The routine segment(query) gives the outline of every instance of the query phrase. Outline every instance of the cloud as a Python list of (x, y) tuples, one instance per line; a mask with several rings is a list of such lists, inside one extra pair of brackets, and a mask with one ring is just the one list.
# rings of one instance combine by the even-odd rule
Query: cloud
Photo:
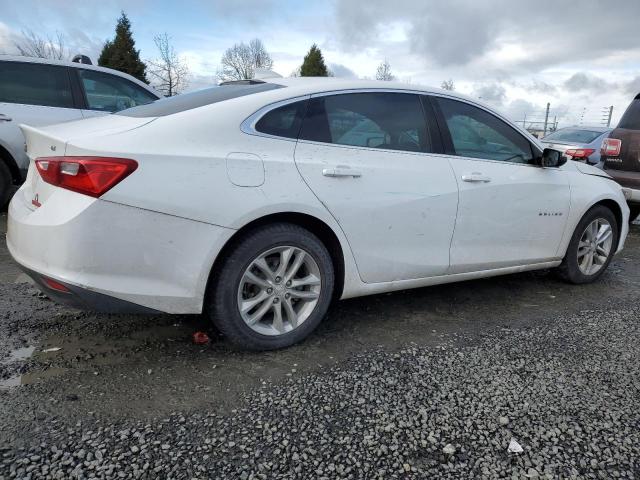
[(498, 83), (491, 83), (489, 84), (477, 85), (474, 89), (472, 96), (476, 97), (486, 102), (495, 106), (499, 106), (502, 105), (506, 98), (506, 90), (504, 86)]
[[(384, 25), (405, 21), (408, 26), (407, 40), (412, 52), (429, 64), (444, 66), (499, 63), (510, 68), (526, 68), (535, 70), (564, 62), (598, 58), (625, 51), (638, 51), (637, 20), (640, 16), (640, 1), (617, 2), (614, 9), (602, 0), (584, 1), (577, 9), (574, 2), (558, 2), (554, 0), (541, 0), (537, 2), (514, 2), (510, 0), (451, 0), (444, 2), (437, 0), (338, 0), (335, 13), (338, 37), (346, 49), (376, 48), (385, 41), (377, 35)], [(597, 23), (597, 31), (585, 26)], [(616, 32), (608, 34), (597, 32)]]
[(328, 66), (329, 71), (333, 74), (334, 77), (349, 78), (358, 78), (355, 72), (347, 67), (341, 64), (334, 63), (330, 63)]
[(604, 91), (608, 88), (615, 87), (613, 85), (601, 78), (583, 72), (579, 72), (574, 74), (563, 83), (565, 89), (571, 92), (578, 92), (588, 90), (596, 91), (600, 92)]

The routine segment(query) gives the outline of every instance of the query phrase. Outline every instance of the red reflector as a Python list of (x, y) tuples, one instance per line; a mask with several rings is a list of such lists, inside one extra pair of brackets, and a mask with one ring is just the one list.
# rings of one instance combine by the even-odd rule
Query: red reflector
[(42, 157), (35, 160), (36, 166), (43, 180), (47, 183), (63, 188), (94, 197), (99, 197), (105, 193), (137, 169), (137, 162), (130, 159), (103, 157)]
[(50, 288), (57, 291), (65, 293), (70, 293), (70, 290), (64, 285), (52, 279), (44, 277), (42, 277), (42, 279), (45, 285)]
[(607, 138), (603, 142), (601, 148), (601, 154), (607, 156), (612, 156), (614, 157), (620, 155), (621, 147), (621, 139)]
[(587, 158), (596, 151), (593, 149), (569, 149), (564, 153), (574, 158)]

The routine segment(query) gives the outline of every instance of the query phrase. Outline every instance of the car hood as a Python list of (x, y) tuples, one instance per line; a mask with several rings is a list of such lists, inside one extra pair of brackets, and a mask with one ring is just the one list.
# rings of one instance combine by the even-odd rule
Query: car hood
[(575, 162), (574, 165), (577, 170), (584, 174), (602, 177), (605, 178), (612, 179), (612, 177), (602, 170), (591, 165), (579, 162)]

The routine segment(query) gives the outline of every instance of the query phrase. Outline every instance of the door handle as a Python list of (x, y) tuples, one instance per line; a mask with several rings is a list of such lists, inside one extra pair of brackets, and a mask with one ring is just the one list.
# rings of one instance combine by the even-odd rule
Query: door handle
[(4, 114), (0, 114), (0, 121), (5, 121), (9, 122), (12, 121), (12, 118), (7, 116)]
[(323, 169), (322, 172), (323, 176), (332, 177), (354, 177), (354, 178), (362, 176), (362, 173), (358, 170), (347, 167), (343, 167), (337, 166), (339, 167), (329, 168)]
[(482, 174), (477, 172), (474, 172), (474, 173), (462, 175), (462, 180), (466, 182), (479, 183), (486, 183), (491, 182), (491, 177)]

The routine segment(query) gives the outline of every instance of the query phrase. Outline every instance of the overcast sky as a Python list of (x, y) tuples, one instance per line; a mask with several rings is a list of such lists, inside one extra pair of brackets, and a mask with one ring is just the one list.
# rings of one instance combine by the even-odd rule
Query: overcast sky
[(72, 53), (86, 53), (95, 61), (104, 41), (112, 36), (116, 20), (123, 9), (131, 19), (135, 39), (143, 60), (156, 56), (153, 35), (166, 32), (171, 36), (176, 49), (188, 62), (193, 75), (191, 87), (198, 88), (215, 83), (215, 77), (223, 51), (233, 43), (261, 38), (274, 59), (274, 70), (286, 77), (298, 66), (312, 42), (319, 45), (329, 66), (336, 76), (374, 77), (377, 65), (386, 58), (398, 80), (438, 87), (443, 80), (453, 79), (457, 90), (491, 103), (516, 120), (541, 116), (547, 102), (551, 102), (551, 117), (558, 115), (563, 125), (576, 123), (583, 117), (583, 124), (599, 124), (603, 107), (614, 105), (614, 121), (618, 118), (634, 96), (640, 92), (640, 0), (552, 0), (344, 0), (303, 2), (266, 0), (181, 0), (177, 1), (111, 0), (92, 1), (42, 0), (2, 1), (0, 20), (0, 53), (14, 53), (22, 31), (29, 29), (44, 35), (63, 34)]

